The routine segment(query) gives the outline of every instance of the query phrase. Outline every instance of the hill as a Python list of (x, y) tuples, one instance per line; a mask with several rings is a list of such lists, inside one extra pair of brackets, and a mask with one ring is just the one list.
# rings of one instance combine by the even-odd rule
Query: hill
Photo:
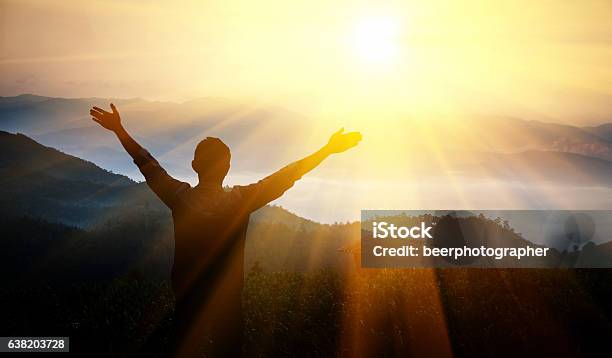
[(158, 200), (146, 191), (143, 184), (139, 184), (122, 175), (114, 174), (91, 163), (44, 146), (23, 135), (0, 132), (0, 188), (1, 204), (0, 209), (3, 213), (13, 215), (24, 215), (43, 218), (50, 221), (85, 227), (95, 224), (108, 215), (108, 207), (119, 206), (126, 208), (132, 206), (142, 207), (148, 203), (161, 210), (161, 206)]
[[(91, 163), (44, 146), (23, 135), (0, 132), (0, 238), (1, 252), (8, 256), (0, 260), (6, 264), (5, 271), (19, 271), (19, 266), (32, 267), (32, 273), (25, 272), (23, 277), (110, 278), (126, 274), (134, 270), (152, 277), (167, 277), (172, 261), (172, 223), (169, 211), (144, 183), (136, 183), (124, 176), (107, 171)], [(355, 225), (324, 225), (300, 217), (278, 206), (266, 206), (253, 214), (247, 237), (246, 267), (258, 266), (267, 270), (288, 269), (298, 271), (314, 270), (325, 267), (343, 267), (352, 263), (349, 255), (338, 257), (337, 248), (357, 239)]]
[(58, 179), (85, 181), (93, 183), (118, 187), (134, 184), (132, 180), (122, 175), (118, 175), (98, 167), (90, 162), (81, 160), (52, 148), (41, 145), (27, 136), (0, 131), (0, 166), (0, 170), (5, 171), (3, 177), (16, 176), (46, 175)]
[[(144, 183), (137, 183), (122, 175), (116, 174), (101, 168), (92, 163), (45, 146), (22, 134), (13, 134), (0, 131), (0, 191), (6, 208), (11, 210), (13, 214), (24, 214), (66, 224), (86, 227), (101, 221), (109, 207), (136, 208), (146, 207), (150, 211), (169, 212)], [(310, 228), (320, 225), (312, 221), (302, 218), (278, 206), (271, 206), (257, 212), (253, 216), (253, 220), (258, 222), (281, 223), (292, 228)], [(82, 213), (66, 215), (65, 211), (71, 209)], [(28, 209), (20, 212), (20, 208)]]

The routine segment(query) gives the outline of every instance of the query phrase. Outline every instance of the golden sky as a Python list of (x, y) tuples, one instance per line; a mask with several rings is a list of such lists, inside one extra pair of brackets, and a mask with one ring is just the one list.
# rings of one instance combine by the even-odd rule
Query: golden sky
[(62, 97), (135, 97), (178, 101), (207, 96), (256, 100), (283, 106), (320, 118), (353, 117), (372, 119), (394, 118), (406, 114), (472, 112), (576, 123), (597, 123), (612, 120), (612, 1), (581, 1), (337, 1), (329, 0), (289, 1), (278, 0), (244, 1), (54, 1), (0, 0), (0, 96), (28, 93)]

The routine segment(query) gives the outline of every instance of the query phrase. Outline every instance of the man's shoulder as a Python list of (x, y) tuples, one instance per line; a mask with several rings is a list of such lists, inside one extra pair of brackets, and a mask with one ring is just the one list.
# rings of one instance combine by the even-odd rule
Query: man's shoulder
[(227, 188), (224, 189), (224, 192), (230, 197), (239, 199), (243, 197), (245, 192), (247, 191), (248, 186), (242, 185), (234, 185), (234, 186)]
[(188, 196), (193, 192), (193, 188), (190, 184), (186, 182), (178, 181), (178, 184), (174, 190), (174, 195), (178, 198), (182, 198)]
[(230, 194), (240, 199), (243, 199), (255, 194), (262, 188), (262, 184), (263, 180), (258, 181), (258, 182), (246, 185), (236, 185), (232, 187), (229, 191)]
[(177, 191), (183, 192), (187, 192), (193, 190), (193, 188), (189, 183), (181, 181), (178, 181), (179, 184), (177, 186)]

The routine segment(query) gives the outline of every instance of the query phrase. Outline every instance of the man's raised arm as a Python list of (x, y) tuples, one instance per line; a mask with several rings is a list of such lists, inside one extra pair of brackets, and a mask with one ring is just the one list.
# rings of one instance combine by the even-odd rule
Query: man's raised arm
[(134, 162), (139, 168), (145, 178), (148, 185), (166, 205), (172, 208), (175, 202), (177, 194), (185, 189), (189, 185), (171, 177), (151, 155), (151, 154), (133, 139), (125, 129), (121, 123), (120, 115), (113, 103), (110, 104), (112, 112), (108, 112), (98, 107), (93, 107), (90, 111), (93, 120), (105, 128), (115, 133), (121, 144), (132, 158)]
[(281, 169), (275, 173), (265, 178), (254, 184), (238, 188), (246, 203), (251, 210), (255, 210), (280, 197), (283, 193), (294, 185), (295, 181), (299, 180), (301, 177), (315, 168), (324, 160), (332, 154), (343, 152), (357, 145), (363, 136), (358, 132), (343, 133), (343, 128), (333, 134), (326, 145), (314, 153)]

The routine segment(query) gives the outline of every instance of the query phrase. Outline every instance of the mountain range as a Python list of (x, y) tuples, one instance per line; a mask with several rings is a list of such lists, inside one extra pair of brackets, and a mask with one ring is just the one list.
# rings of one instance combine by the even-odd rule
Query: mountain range
[[(189, 163), (196, 143), (206, 136), (221, 137), (236, 152), (245, 154), (235, 156), (234, 162), (246, 171), (262, 170), (252, 153), (273, 158), (280, 148), (290, 148), (309, 123), (307, 119), (293, 112), (276, 107), (241, 103), (222, 99), (206, 98), (181, 103), (148, 101), (141, 99), (112, 99), (90, 98), (75, 99), (53, 98), (31, 95), (20, 96), (0, 98), (0, 130), (28, 135), (41, 143), (93, 162), (105, 168), (140, 178), (130, 159), (117, 144), (116, 139), (108, 132), (100, 129), (90, 118), (89, 109), (93, 106), (107, 108), (111, 101), (119, 108), (125, 125), (145, 147), (157, 156), (167, 169), (183, 177), (193, 176), (192, 172), (175, 163)], [(240, 149), (241, 143), (255, 143), (255, 148)]]
[[(257, 104), (249, 104), (222, 99), (206, 98), (181, 103), (148, 101), (140, 98), (128, 99), (83, 98), (79, 99), (54, 98), (32, 95), (0, 98), (0, 130), (28, 135), (39, 142), (138, 180), (142, 178), (113, 136), (89, 120), (88, 111), (91, 106), (107, 107), (109, 102), (114, 102), (120, 110), (126, 126), (134, 133), (136, 138), (156, 156), (168, 171), (182, 178), (193, 178), (194, 174), (186, 164), (190, 162), (195, 144), (205, 136), (219, 136), (233, 149), (233, 166), (239, 168), (238, 176), (261, 176), (304, 154), (300, 144), (317, 131), (313, 119), (279, 107)], [(363, 177), (379, 171), (403, 178), (403, 173), (419, 172), (424, 175), (447, 176), (457, 175), (524, 182), (546, 181), (572, 185), (609, 187), (612, 170), (612, 123), (585, 127), (525, 120), (516, 118), (484, 116), (463, 116), (456, 118), (438, 118), (432, 119), (408, 118), (387, 123), (379, 122), (376, 128), (363, 128), (365, 138), (363, 146), (372, 153), (363, 156), (369, 166), (356, 169), (356, 175)], [(389, 163), (379, 157), (394, 157), (393, 166)], [(405, 152), (397, 157), (398, 149)], [(397, 133), (407, 133), (404, 138)]]
[[(0, 226), (3, 239), (0, 243), (4, 257), (1, 267), (18, 279), (24, 278), (59, 277), (73, 279), (107, 278), (137, 272), (154, 277), (167, 278), (172, 261), (172, 224), (169, 212), (144, 183), (137, 183), (125, 176), (105, 170), (92, 163), (40, 144), (25, 135), (0, 132)], [(278, 206), (266, 206), (253, 214), (247, 237), (246, 256), (246, 267), (273, 270), (301, 271), (325, 268), (352, 270), (360, 264), (354, 260), (359, 241), (360, 223), (328, 225), (302, 218)], [(591, 256), (604, 266), (610, 264), (611, 244), (595, 245), (591, 243), (578, 253), (572, 253), (573, 260), (587, 266), (593, 263)], [(29, 267), (25, 272), (18, 267)], [(507, 245), (518, 245), (518, 241)]]

